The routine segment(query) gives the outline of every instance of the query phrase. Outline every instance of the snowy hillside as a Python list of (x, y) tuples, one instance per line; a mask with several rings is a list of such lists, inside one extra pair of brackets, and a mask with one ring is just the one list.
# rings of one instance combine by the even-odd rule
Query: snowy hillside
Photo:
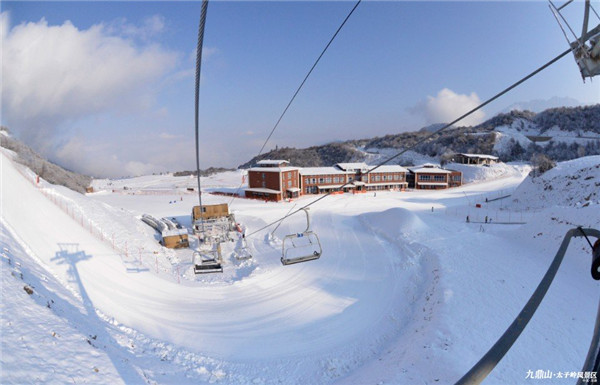
[[(42, 181), (36, 185), (35, 175), (2, 153), (0, 157), (2, 206), (0, 244), (2, 255), (2, 330), (1, 383), (254, 384), (453, 384), (484, 354), (514, 319), (546, 270), (565, 231), (577, 224), (600, 227), (600, 212), (596, 203), (564, 206), (557, 196), (549, 195), (544, 207), (533, 211), (509, 198), (486, 203), (486, 199), (514, 192), (513, 198), (531, 201), (544, 190), (544, 182), (522, 182), (529, 170), (513, 166), (472, 176), (478, 182), (443, 191), (382, 192), (331, 196), (311, 206), (311, 228), (318, 233), (324, 250), (321, 259), (285, 267), (279, 263), (284, 235), (301, 231), (305, 224), (303, 216), (290, 217), (269, 237), (272, 228), (247, 238), (253, 259), (239, 263), (226, 251), (223, 274), (193, 276), (190, 250), (166, 250), (157, 243), (156, 234), (139, 220), (141, 213), (178, 218), (184, 225), (198, 196), (187, 192), (187, 177), (152, 176), (116, 181), (96, 181), (97, 193), (80, 195)], [(594, 324), (600, 284), (589, 277), (589, 248), (583, 239), (573, 240), (562, 267), (542, 305), (517, 343), (486, 380), (490, 384), (524, 384), (528, 370), (579, 371), (587, 351)], [(231, 202), (231, 210), (249, 234), (315, 198), (305, 196), (293, 203), (271, 203), (207, 194), (202, 195), (210, 203)], [(562, 193), (580, 194), (572, 190), (591, 191), (598, 176), (598, 156), (561, 164), (538, 179), (557, 182), (581, 169), (588, 173), (576, 183), (562, 186)], [(231, 171), (206, 180), (207, 189), (238, 187), (242, 174)], [(517, 216), (522, 224), (478, 223), (486, 215), (512, 223)], [(550, 379), (544, 384), (564, 384), (566, 380)]]
[(600, 156), (591, 156), (560, 163), (554, 168), (539, 176), (531, 176), (525, 179), (512, 196), (514, 207), (539, 209), (554, 206), (583, 207), (600, 205)]
[(405, 166), (426, 163), (439, 163), (442, 158), (454, 153), (479, 153), (499, 156), (503, 162), (518, 161), (529, 161), (534, 154), (542, 153), (557, 161), (568, 160), (587, 155), (600, 155), (600, 104), (586, 106), (553, 108), (537, 113), (515, 110), (497, 115), (474, 127), (452, 127), (440, 133), (435, 140), (425, 140), (432, 130), (440, 129), (445, 125), (431, 125), (418, 131), (389, 134), (382, 137), (368, 138), (328, 144), (301, 149), (287, 147), (277, 148), (252, 159), (239, 167), (248, 168), (261, 159), (287, 159), (292, 165), (304, 167), (328, 166), (341, 162), (366, 162), (372, 164), (383, 161), (407, 148), (412, 150), (393, 161)]

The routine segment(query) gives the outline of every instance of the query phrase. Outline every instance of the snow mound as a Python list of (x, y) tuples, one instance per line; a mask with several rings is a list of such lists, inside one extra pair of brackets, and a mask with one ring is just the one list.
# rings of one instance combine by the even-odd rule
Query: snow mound
[(381, 212), (367, 213), (360, 216), (362, 223), (379, 235), (390, 241), (407, 238), (414, 235), (423, 233), (427, 231), (428, 227), (415, 213), (403, 208), (393, 208)]
[(560, 162), (556, 167), (537, 177), (528, 176), (515, 191), (513, 195), (514, 207), (522, 209), (538, 209), (557, 206), (584, 207), (595, 204), (600, 204), (600, 156), (589, 156), (565, 162)]
[(450, 163), (445, 166), (448, 169), (460, 171), (462, 172), (463, 179), (463, 183), (481, 182), (508, 177), (514, 177), (522, 175), (525, 172), (529, 172), (531, 166), (519, 163), (510, 164), (500, 163), (488, 166), (469, 165), (453, 163)]

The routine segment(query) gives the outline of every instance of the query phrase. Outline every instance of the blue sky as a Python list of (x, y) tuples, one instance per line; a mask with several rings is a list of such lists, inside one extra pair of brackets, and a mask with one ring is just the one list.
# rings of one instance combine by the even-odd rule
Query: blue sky
[[(32, 2), (2, 2), (3, 28), (3, 124), (38, 150), (70, 168), (90, 174), (116, 176), (194, 168), (193, 121), (195, 51), (200, 2)], [(338, 140), (365, 138), (419, 129), (426, 124), (449, 120), (489, 97), (568, 48), (545, 1), (513, 2), (362, 2), (321, 61), (281, 123), (267, 149), (279, 146), (303, 147)], [(255, 155), (303, 77), (355, 2), (254, 2), (212, 1), (208, 8), (201, 90), (201, 166), (235, 167)], [(556, 98), (546, 103), (599, 103), (600, 88), (597, 83), (583, 83), (572, 57), (567, 57), (496, 102), (466, 123), (475, 124), (516, 103)], [(567, 14), (576, 31), (580, 31), (582, 2), (567, 6)]]

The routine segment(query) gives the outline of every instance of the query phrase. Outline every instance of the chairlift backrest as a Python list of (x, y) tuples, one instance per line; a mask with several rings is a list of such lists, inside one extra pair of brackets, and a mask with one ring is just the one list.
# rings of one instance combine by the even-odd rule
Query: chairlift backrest
[[(318, 235), (310, 230), (310, 221), (308, 212), (308, 208), (301, 209), (305, 212), (307, 224), (306, 228), (303, 232), (287, 235), (284, 238), (282, 244), (282, 254), (281, 261), (283, 265), (287, 265), (304, 262), (320, 258), (322, 251), (322, 247)], [(299, 243), (295, 241), (300, 239), (303, 241)]]

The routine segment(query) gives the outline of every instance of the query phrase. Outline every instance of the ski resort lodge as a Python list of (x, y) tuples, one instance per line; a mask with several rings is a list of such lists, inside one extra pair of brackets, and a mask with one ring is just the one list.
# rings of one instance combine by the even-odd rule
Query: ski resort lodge
[(248, 188), (244, 191), (247, 198), (261, 199), (271, 201), (278, 201), (295, 198), (301, 195), (342, 192), (360, 193), (369, 191), (390, 190), (404, 190), (408, 187), (419, 189), (441, 189), (460, 186), (462, 182), (462, 174), (458, 171), (446, 170), (430, 164), (408, 169), (398, 165), (383, 165), (370, 172), (376, 166), (369, 166), (364, 163), (339, 163), (334, 166), (301, 168), (289, 166), (289, 162), (285, 160), (262, 160), (248, 170)]
[(406, 174), (409, 170), (397, 165), (382, 165), (373, 172), (369, 172), (370, 169), (375, 168), (364, 163), (339, 163), (332, 167), (324, 167), (304, 168), (300, 169), (301, 186), (303, 194), (315, 194), (341, 191), (346, 192), (362, 192), (378, 190), (404, 189), (409, 185), (406, 181)]
[(284, 199), (296, 198), (300, 195), (299, 180), (299, 168), (289, 166), (289, 161), (283, 160), (260, 160), (255, 167), (248, 169), (248, 187), (245, 191), (246, 198), (262, 199), (272, 201), (280, 201)]
[(459, 171), (449, 170), (443, 169), (432, 164), (423, 164), (425, 165), (409, 168), (410, 173), (408, 175), (408, 183), (410, 188), (419, 189), (446, 189), (450, 187), (459, 187), (462, 183), (462, 173)]
[(495, 164), (499, 162), (499, 158), (495, 156), (482, 154), (476, 154), (458, 153), (453, 156), (453, 161), (457, 163), (465, 164), (480, 165), (488, 165)]

